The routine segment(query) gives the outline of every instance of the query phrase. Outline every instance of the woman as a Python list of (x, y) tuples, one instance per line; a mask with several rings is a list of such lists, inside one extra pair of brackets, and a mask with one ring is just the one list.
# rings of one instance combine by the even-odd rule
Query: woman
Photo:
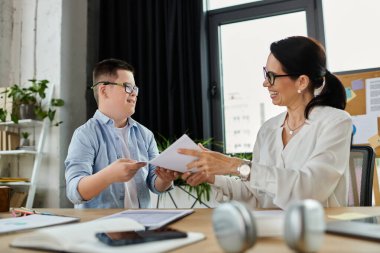
[(253, 158), (249, 175), (245, 174), (249, 181), (221, 175), (243, 175), (242, 165), (248, 163), (240, 159), (229, 157), (220, 153), (207, 150), (199, 151), (182, 149), (177, 152), (188, 155), (197, 156), (198, 160), (188, 164), (189, 168), (198, 168), (199, 172), (194, 174), (186, 173), (182, 177), (191, 185), (196, 185), (203, 182), (208, 182), (213, 185), (218, 201), (232, 199), (248, 202), (252, 207), (268, 208), (277, 207), (284, 209), (292, 201), (309, 198), (318, 200), (326, 207), (346, 206), (348, 197), (349, 165), (350, 142), (352, 127), (352, 122), (349, 114), (344, 111), (346, 103), (345, 89), (340, 81), (326, 69), (326, 57), (324, 49), (318, 42), (310, 38), (299, 36), (294, 36), (272, 43), (270, 47), (271, 52), (268, 57), (264, 72), (265, 79), (263, 85), (267, 89), (274, 105), (285, 106), (287, 111), (265, 122), (259, 131), (253, 152)]

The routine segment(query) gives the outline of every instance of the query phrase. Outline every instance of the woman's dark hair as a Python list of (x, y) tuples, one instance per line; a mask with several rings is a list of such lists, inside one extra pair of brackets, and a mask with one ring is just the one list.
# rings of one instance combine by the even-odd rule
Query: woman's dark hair
[(306, 75), (310, 78), (309, 90), (314, 95), (314, 91), (322, 86), (325, 80), (325, 83), (320, 94), (314, 97), (308, 104), (305, 109), (305, 118), (307, 119), (312, 108), (316, 106), (329, 106), (343, 110), (346, 105), (346, 93), (343, 85), (338, 78), (326, 69), (326, 55), (323, 46), (317, 41), (313, 39), (301, 36), (293, 36), (272, 43), (270, 47), (271, 52), (276, 59), (281, 63), (283, 71), (286, 73), (296, 73), (300, 75)]

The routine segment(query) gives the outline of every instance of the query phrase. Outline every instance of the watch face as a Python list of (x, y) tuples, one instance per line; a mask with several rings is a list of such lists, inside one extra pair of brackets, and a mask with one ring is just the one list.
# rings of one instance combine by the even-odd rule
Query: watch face
[(244, 164), (240, 166), (239, 171), (240, 175), (244, 177), (247, 177), (250, 173), (251, 169), (249, 165), (248, 164)]

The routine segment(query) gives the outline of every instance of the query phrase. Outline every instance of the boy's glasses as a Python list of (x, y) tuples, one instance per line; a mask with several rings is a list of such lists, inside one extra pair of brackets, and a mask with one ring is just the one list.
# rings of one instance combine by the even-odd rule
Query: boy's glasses
[(136, 97), (138, 95), (139, 89), (136, 85), (132, 85), (132, 84), (126, 82), (124, 83), (117, 83), (105, 81), (100, 81), (96, 83), (91, 87), (93, 89), (95, 87), (99, 84), (108, 85), (113, 85), (120, 86), (125, 88), (125, 92), (129, 94), (135, 93)]

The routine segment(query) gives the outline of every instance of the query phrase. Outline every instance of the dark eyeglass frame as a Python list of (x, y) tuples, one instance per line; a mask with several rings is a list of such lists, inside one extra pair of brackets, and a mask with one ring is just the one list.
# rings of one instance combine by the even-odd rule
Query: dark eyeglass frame
[(138, 86), (132, 84), (127, 82), (123, 83), (119, 83), (104, 81), (100, 81), (96, 83), (90, 88), (93, 89), (95, 87), (100, 84), (107, 85), (114, 85), (124, 87), (126, 93), (130, 94), (135, 93), (137, 97), (139, 90)]
[(300, 76), (300, 74), (275, 74), (275, 73), (271, 71), (267, 71), (266, 67), (263, 67), (264, 77), (265, 81), (266, 79), (270, 85), (273, 86), (276, 78), (279, 77), (298, 76)]

